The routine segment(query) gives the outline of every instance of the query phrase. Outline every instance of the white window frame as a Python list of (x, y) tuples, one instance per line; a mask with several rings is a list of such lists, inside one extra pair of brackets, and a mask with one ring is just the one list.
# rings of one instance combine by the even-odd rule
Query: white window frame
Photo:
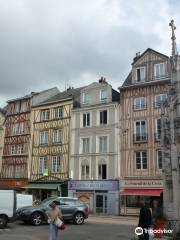
[[(99, 142), (98, 147), (98, 152), (101, 153), (107, 153), (108, 151), (108, 136), (106, 135), (102, 135), (104, 136), (98, 136), (98, 144)], [(105, 145), (105, 140), (106, 142), (106, 148)], [(102, 139), (102, 143), (101, 141)]]
[[(90, 139), (89, 137), (82, 137), (81, 140), (81, 146), (82, 144), (81, 148), (81, 152), (82, 154), (89, 153), (90, 153)], [(85, 141), (83, 140), (86, 140), (86, 145), (88, 141), (89, 143), (86, 147), (84, 147), (84, 143)]]
[[(108, 122), (109, 118), (109, 113), (108, 109), (101, 109), (103, 110), (99, 110), (99, 125), (107, 125), (109, 121)], [(102, 123), (100, 122), (101, 116), (100, 118), (101, 112), (105, 112), (103, 111), (107, 111), (107, 123)]]
[(20, 122), (19, 125), (19, 134), (23, 134), (24, 132), (24, 122)]
[(17, 145), (12, 145), (11, 148), (11, 155), (16, 155), (16, 149), (17, 151), (16, 146)]
[(47, 131), (41, 131), (40, 134), (40, 138), (39, 142), (40, 140), (40, 145), (47, 144), (48, 144), (49, 134), (49, 132)]
[(47, 169), (48, 159), (48, 157), (46, 156), (42, 156), (44, 157), (39, 157), (39, 173), (42, 174), (43, 174), (43, 170), (46, 169)]
[[(144, 66), (140, 67), (137, 67), (136, 70), (136, 82), (145, 82), (146, 74), (146, 67)], [(144, 78), (141, 78), (141, 69), (144, 69)], [(140, 78), (138, 81), (138, 73), (137, 75), (138, 71), (139, 69), (140, 71)]]
[[(155, 64), (154, 65), (154, 77), (155, 79), (159, 79), (165, 76), (165, 63), (163, 62)], [(162, 65), (162, 69), (163, 69), (161, 73), (161, 67)], [(157, 70), (158, 67), (158, 72)]]
[[(83, 97), (82, 101), (83, 99), (83, 104), (90, 104), (91, 100), (91, 96), (89, 92), (83, 92)], [(86, 99), (86, 93), (88, 95), (88, 99)]]
[(59, 173), (61, 169), (61, 156), (59, 155), (55, 155), (57, 156), (52, 156), (52, 172), (55, 173)]
[(18, 146), (17, 144), (17, 154), (23, 154), (24, 152), (24, 145), (23, 144), (19, 144)]
[[(143, 152), (143, 150), (141, 151), (136, 151), (135, 154), (135, 166), (136, 170), (147, 170), (148, 168), (148, 153), (145, 149)], [(144, 163), (143, 165), (143, 160), (142, 156), (145, 151), (146, 155), (146, 162), (147, 168), (145, 168), (143, 167)], [(139, 153), (140, 153), (140, 168), (137, 168), (137, 158), (136, 154)]]
[[(132, 108), (136, 111), (141, 110), (143, 110), (147, 108), (146, 106), (147, 102), (146, 97), (137, 97), (139, 98), (135, 98), (134, 101), (134, 108)], [(139, 101), (139, 104), (137, 104), (137, 101)], [(144, 100), (144, 105), (143, 103)]]
[[(156, 136), (156, 140), (160, 141), (161, 139), (161, 129), (159, 134), (158, 125), (158, 121), (162, 122), (161, 121), (161, 118), (157, 118), (159, 119), (155, 119), (155, 127), (156, 131), (155, 136), (156, 134), (155, 138)], [(160, 134), (160, 138), (159, 136)]]
[(56, 119), (64, 117), (63, 116), (63, 107), (57, 107), (53, 109), (53, 118)]
[(13, 135), (18, 135), (19, 133), (19, 123), (13, 123), (12, 129)]
[[(91, 125), (91, 116), (90, 112), (85, 112), (87, 113), (82, 113), (82, 127), (86, 128), (84, 127), (90, 127)], [(86, 123), (88, 123), (87, 119), (87, 115), (89, 115), (89, 125)], [(86, 119), (85, 120), (85, 126), (84, 123), (84, 115)]]
[(61, 143), (62, 141), (62, 129), (54, 129), (53, 132), (53, 139), (52, 140), (54, 144)]
[(46, 121), (50, 119), (50, 110), (46, 109), (47, 110), (41, 110), (41, 121)]
[(90, 168), (89, 164), (83, 164), (82, 162), (81, 167), (81, 180), (89, 180), (90, 178)]
[[(167, 98), (167, 94), (157, 94), (159, 95), (155, 95), (155, 107), (157, 108), (161, 106), (161, 105), (165, 100), (164, 101), (162, 100), (164, 95), (165, 97), (166, 95), (166, 100)], [(157, 97), (160, 97), (161, 99), (161, 101), (159, 102), (157, 101)]]
[(160, 167), (159, 156), (159, 152), (161, 152), (161, 167), (162, 165), (162, 152), (159, 148), (156, 152), (157, 165), (157, 169), (160, 170), (162, 170), (162, 166), (160, 169), (159, 165)]
[[(108, 94), (107, 89), (101, 89), (100, 92), (100, 101), (104, 101), (107, 100), (108, 96)], [(105, 93), (105, 97), (103, 97), (103, 91)]]
[[(135, 138), (135, 142), (147, 141), (148, 137), (147, 134), (148, 136), (147, 125), (147, 120), (141, 119), (143, 120), (136, 120), (134, 123), (134, 130)], [(145, 129), (146, 139), (143, 139), (138, 141), (136, 137), (137, 137), (137, 131), (136, 124), (137, 122), (141, 122), (139, 123), (145, 122)], [(140, 133), (138, 133), (140, 137), (143, 137), (143, 135), (141, 127), (140, 128)], [(142, 125), (141, 123), (140, 125)]]

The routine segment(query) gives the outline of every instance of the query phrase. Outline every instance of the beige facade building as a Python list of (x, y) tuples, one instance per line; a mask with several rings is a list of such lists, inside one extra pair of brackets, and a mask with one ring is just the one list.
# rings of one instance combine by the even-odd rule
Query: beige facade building
[(120, 88), (120, 104), (121, 102), (120, 125), (121, 129), (120, 140), (121, 175), (120, 179), (120, 202), (121, 214), (139, 214), (140, 203), (141, 199), (149, 200), (152, 207), (153, 200), (158, 200), (161, 205), (162, 203), (163, 182), (162, 171), (162, 154), (160, 142), (161, 136), (161, 105), (167, 97), (167, 93), (169, 88), (170, 78), (169, 72), (170, 68), (169, 58), (162, 54), (151, 49), (147, 49), (143, 54), (138, 53), (134, 59), (131, 72), (123, 84)]

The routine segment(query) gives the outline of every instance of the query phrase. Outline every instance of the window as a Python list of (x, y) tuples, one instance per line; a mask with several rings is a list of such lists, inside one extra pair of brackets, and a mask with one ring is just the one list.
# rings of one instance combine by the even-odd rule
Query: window
[(48, 110), (45, 110), (41, 111), (41, 121), (45, 121), (49, 120), (50, 115), (50, 111)]
[(15, 105), (15, 112), (18, 113), (20, 112), (20, 102), (17, 102)]
[(144, 82), (145, 80), (145, 67), (140, 67), (136, 69), (136, 81), (139, 82)]
[(12, 155), (16, 154), (16, 145), (12, 145), (11, 148), (11, 153)]
[(15, 178), (19, 178), (23, 176), (21, 175), (22, 173), (22, 169), (21, 165), (16, 165), (15, 168)]
[(24, 150), (24, 148), (23, 144), (19, 144), (17, 147), (17, 153), (19, 154), (23, 154)]
[(83, 164), (81, 167), (81, 179), (84, 180), (89, 179), (89, 165), (87, 164), (88, 165)]
[(20, 123), (19, 124), (19, 134), (23, 134), (24, 132), (24, 123), (22, 122)]
[(84, 92), (83, 95), (83, 104), (89, 104), (90, 102), (90, 94), (88, 92)]
[(101, 179), (99, 180), (103, 179), (107, 179), (107, 165), (105, 164), (99, 164), (98, 167), (98, 179)]
[(47, 169), (47, 156), (43, 157), (40, 157), (39, 160), (39, 173), (44, 173), (44, 170)]
[(90, 113), (84, 113), (83, 116), (83, 127), (87, 127), (90, 126)]
[(58, 118), (62, 118), (63, 116), (63, 108), (61, 107), (59, 108), (54, 108), (53, 111), (53, 118), (56, 118), (54, 119)]
[(13, 134), (15, 134), (15, 135), (19, 133), (19, 124), (18, 123), (14, 123), (13, 125), (13, 129), (12, 130)]
[(145, 97), (141, 97), (139, 98), (135, 98), (134, 101), (134, 110), (139, 110), (146, 109), (146, 98)]
[(157, 165), (158, 169), (162, 169), (162, 151), (161, 150), (157, 150)]
[(61, 141), (62, 134), (62, 130), (60, 129), (55, 129), (57, 130), (53, 130), (53, 143), (60, 143)]
[(135, 142), (147, 141), (147, 130), (146, 121), (144, 120), (139, 120), (141, 121), (136, 121), (135, 124), (135, 131), (134, 138)]
[(165, 63), (158, 63), (160, 64), (155, 64), (154, 67), (154, 76), (157, 80), (157, 78), (161, 78), (161, 77), (165, 76)]
[(57, 173), (58, 172), (60, 171), (60, 156), (53, 156), (52, 159), (52, 171)]
[(104, 111), (100, 111), (100, 124), (107, 124), (107, 110), (102, 110)]
[(161, 119), (156, 119), (156, 128), (155, 139), (156, 141), (160, 141), (161, 137)]
[(107, 136), (100, 136), (99, 139), (99, 151), (100, 153), (104, 153), (107, 152)]
[(126, 198), (126, 205), (127, 207), (136, 208), (141, 208), (142, 204), (142, 200), (146, 202), (150, 202), (151, 198), (150, 196), (146, 196), (142, 195), (144, 196), (132, 195), (127, 195)]
[(27, 111), (27, 102), (21, 102), (21, 112), (23, 112)]
[(48, 131), (43, 131), (41, 132), (40, 133), (40, 144), (48, 144)]
[(100, 100), (106, 100), (107, 98), (107, 91), (108, 90), (104, 89), (100, 91)]
[(138, 169), (142, 170), (143, 169), (147, 169), (147, 152), (145, 151), (139, 151), (135, 153), (136, 157), (136, 169)]
[(82, 141), (82, 153), (89, 153), (90, 147), (90, 145), (89, 147), (90, 143), (89, 138), (83, 138)]
[(167, 98), (167, 94), (159, 94), (161, 95), (156, 95), (155, 98), (155, 107), (159, 107), (164, 103)]

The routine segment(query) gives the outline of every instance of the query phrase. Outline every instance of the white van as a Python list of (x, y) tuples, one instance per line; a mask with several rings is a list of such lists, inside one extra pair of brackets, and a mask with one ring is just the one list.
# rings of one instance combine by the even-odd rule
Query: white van
[(0, 228), (4, 228), (7, 224), (7, 223), (12, 221), (15, 220), (16, 206), (16, 192), (13, 190), (0, 190)]
[(22, 208), (20, 207), (32, 206), (33, 204), (33, 199), (32, 195), (28, 194), (22, 194), (18, 193), (17, 195), (16, 193), (17, 205), (17, 209)]

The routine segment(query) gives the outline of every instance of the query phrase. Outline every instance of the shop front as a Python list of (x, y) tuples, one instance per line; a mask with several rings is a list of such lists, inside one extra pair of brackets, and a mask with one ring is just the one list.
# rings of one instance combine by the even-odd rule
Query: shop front
[(93, 180), (89, 181), (83, 180), (70, 180), (68, 184), (68, 196), (71, 197), (76, 197), (87, 204), (89, 208), (89, 212), (94, 214), (105, 215), (119, 215), (119, 181), (117, 180)]
[(67, 196), (67, 182), (61, 181), (31, 181), (33, 182), (29, 182), (29, 183), (26, 187), (26, 191), (31, 194), (33, 195), (33, 200), (35, 203), (43, 200), (49, 197), (58, 196)]
[(25, 190), (25, 188), (28, 184), (28, 179), (0, 179), (0, 188), (3, 189), (14, 189), (18, 191), (19, 192), (24, 192)]
[(142, 180), (123, 180), (121, 181), (120, 200), (120, 214), (123, 215), (138, 215), (140, 210), (142, 200), (149, 203), (149, 207), (152, 208), (155, 201), (159, 203), (159, 206), (162, 206), (163, 199), (163, 180), (156, 179), (154, 180), (140, 179)]

